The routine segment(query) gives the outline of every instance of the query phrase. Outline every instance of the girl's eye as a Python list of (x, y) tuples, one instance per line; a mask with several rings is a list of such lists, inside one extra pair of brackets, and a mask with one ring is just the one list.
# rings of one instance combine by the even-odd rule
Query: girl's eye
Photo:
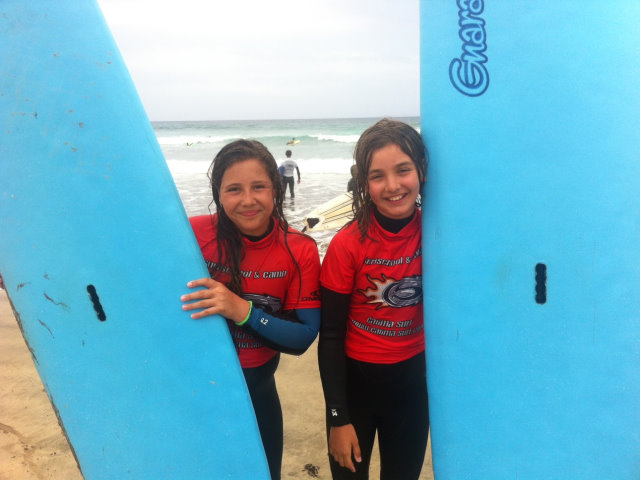
[(408, 165), (408, 164), (400, 167), (399, 170), (400, 172), (405, 173), (411, 172), (413, 171), (415, 167), (412, 165)]

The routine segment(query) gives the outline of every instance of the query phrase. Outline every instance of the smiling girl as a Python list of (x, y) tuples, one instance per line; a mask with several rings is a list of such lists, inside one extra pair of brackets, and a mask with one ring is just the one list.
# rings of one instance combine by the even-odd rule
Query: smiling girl
[(239, 140), (226, 145), (214, 159), (209, 174), (217, 214), (191, 218), (191, 223), (211, 276), (187, 283), (189, 288), (204, 288), (182, 297), (184, 310), (197, 310), (191, 315), (194, 320), (217, 314), (226, 318), (243, 370), (256, 415), (272, 478), (280, 479), (283, 444), (282, 413), (274, 376), (279, 360), (279, 352), (302, 354), (316, 338), (320, 322), (319, 279), (320, 265), (317, 247), (312, 239), (289, 227), (282, 210), (283, 190), (276, 162), (266, 147), (257, 141)]
[(356, 144), (355, 157), (357, 168), (354, 197), (354, 220), (337, 233), (329, 247), (323, 263), (321, 276), (322, 316), (318, 354), (327, 411), (327, 429), (331, 471), (334, 479), (367, 479), (374, 439), (377, 431), (380, 451), (381, 479), (418, 479), (423, 464), (429, 429), (422, 299), (421, 215), (418, 198), (426, 179), (426, 150), (419, 133), (408, 124), (384, 118), (366, 130)]

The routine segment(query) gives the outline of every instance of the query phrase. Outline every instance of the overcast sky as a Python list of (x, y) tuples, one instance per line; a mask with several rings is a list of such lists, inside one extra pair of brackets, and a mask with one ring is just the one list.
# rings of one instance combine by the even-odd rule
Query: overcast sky
[(144, 0), (98, 0), (151, 120), (205, 120), (405, 116), (419, 115), (419, 33), (418, 0), (188, 0), (172, 1)]

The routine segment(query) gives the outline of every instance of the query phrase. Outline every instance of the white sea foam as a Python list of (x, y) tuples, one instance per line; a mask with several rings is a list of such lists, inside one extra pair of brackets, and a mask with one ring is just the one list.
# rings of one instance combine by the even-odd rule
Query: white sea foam
[[(311, 158), (309, 159), (299, 159), (297, 161), (302, 177), (309, 173), (318, 174), (348, 174), (353, 161), (349, 158)], [(172, 174), (201, 174), (206, 175), (210, 165), (211, 161), (207, 159), (203, 160), (177, 159), (168, 159), (167, 163)]]
[(173, 159), (168, 159), (167, 163), (171, 172), (173, 175), (180, 174), (195, 174), (193, 175), (201, 174), (205, 175), (208, 171), (210, 165), (210, 161), (187, 160)]
[(315, 173), (319, 174), (328, 173), (341, 173), (348, 174), (351, 166), (353, 162), (351, 158), (318, 158), (302, 159), (297, 162), (301, 171), (302, 176), (306, 173)]
[(332, 141), (336, 142), (345, 143), (353, 143), (355, 144), (358, 140), (361, 134), (351, 135), (323, 134), (313, 134), (309, 136), (320, 140)]
[(160, 145), (173, 146), (188, 146), (196, 144), (213, 143), (227, 143), (239, 137), (219, 135), (214, 136), (212, 135), (175, 135), (161, 136), (162, 135), (156, 137)]

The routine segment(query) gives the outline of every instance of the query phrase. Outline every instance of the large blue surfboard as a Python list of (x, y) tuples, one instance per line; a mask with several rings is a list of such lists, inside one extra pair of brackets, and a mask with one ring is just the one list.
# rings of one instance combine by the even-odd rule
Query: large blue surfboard
[(95, 1), (70, 2), (6, 0), (0, 6), (0, 125), (0, 268), (11, 302), (38, 370), (86, 479), (162, 478), (270, 478), (250, 399), (228, 330), (221, 316), (194, 322), (181, 308), (180, 295), (186, 292), (186, 281), (208, 275), (169, 171), (126, 68)]
[(433, 460), (436, 479), (640, 479), (640, 127), (640, 3), (626, 0), (597, 1), (421, 0), (421, 128), (431, 156), (424, 215), (424, 293)]

